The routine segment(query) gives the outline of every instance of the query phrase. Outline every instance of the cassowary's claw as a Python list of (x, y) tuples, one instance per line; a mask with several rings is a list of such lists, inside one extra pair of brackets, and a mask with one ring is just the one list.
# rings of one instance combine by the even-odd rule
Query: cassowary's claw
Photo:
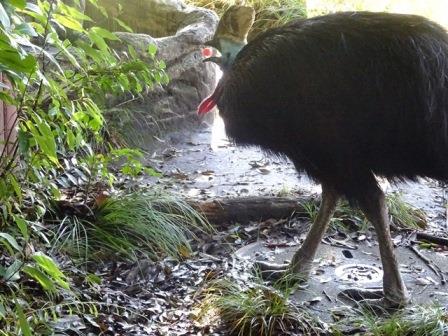
[(296, 265), (296, 267), (290, 264), (274, 264), (260, 261), (256, 261), (254, 266), (259, 270), (261, 275), (264, 280), (269, 281), (280, 282), (284, 284), (293, 284), (302, 283), (306, 281), (310, 272), (301, 272)]
[(405, 297), (398, 300), (391, 300), (388, 296), (384, 295), (383, 290), (378, 290), (354, 288), (350, 288), (342, 291), (339, 294), (340, 297), (356, 301), (358, 305), (362, 307), (366, 307), (379, 313), (402, 308), (409, 302), (409, 298)]
[(379, 299), (383, 297), (384, 295), (382, 290), (370, 289), (353, 288), (349, 288), (340, 292), (338, 295), (344, 298), (347, 298), (355, 301), (359, 301), (371, 299)]
[(267, 281), (276, 281), (280, 279), (287, 274), (287, 273), (289, 269), (289, 265), (287, 264), (274, 264), (266, 262), (260, 261), (256, 261), (254, 266), (258, 269), (263, 279)]

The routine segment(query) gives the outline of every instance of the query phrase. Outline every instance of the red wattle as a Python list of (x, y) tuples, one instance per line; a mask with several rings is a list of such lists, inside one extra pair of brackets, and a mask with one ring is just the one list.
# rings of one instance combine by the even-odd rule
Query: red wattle
[(197, 110), (198, 115), (203, 115), (211, 111), (216, 105), (213, 95), (206, 98), (202, 101), (198, 107), (198, 112)]

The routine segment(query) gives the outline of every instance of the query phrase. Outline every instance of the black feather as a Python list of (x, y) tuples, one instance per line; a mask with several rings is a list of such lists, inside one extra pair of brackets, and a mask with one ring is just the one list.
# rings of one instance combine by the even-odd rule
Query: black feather
[(362, 12), (350, 12), (333, 14), (294, 22), (283, 27), (269, 30), (252, 41), (241, 50), (232, 66), (221, 79), (222, 93), (217, 103), (228, 135), (241, 145), (257, 145), (268, 151), (287, 156), (292, 160), (298, 170), (302, 170), (318, 181), (327, 183), (352, 201), (359, 200), (367, 190), (377, 187), (373, 174), (393, 179), (414, 179), (420, 175), (444, 181), (448, 180), (448, 36), (442, 27), (420, 16)]

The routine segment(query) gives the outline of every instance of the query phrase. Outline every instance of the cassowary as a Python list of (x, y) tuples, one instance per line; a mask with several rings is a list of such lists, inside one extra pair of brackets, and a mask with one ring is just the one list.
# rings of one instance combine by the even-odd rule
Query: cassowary
[[(400, 306), (408, 303), (409, 295), (400, 274), (391, 239), (385, 197), (374, 176), (380, 176), (393, 180), (415, 179), (420, 176), (448, 181), (448, 35), (442, 27), (420, 16), (364, 12), (344, 12), (295, 21), (279, 28), (270, 29), (246, 44), (247, 33), (253, 22), (253, 11), (250, 7), (234, 6), (224, 15), (210, 44), (220, 51), (221, 57), (211, 57), (223, 70), (223, 76), (212, 95), (201, 103), (197, 113), (204, 114), (217, 105), (228, 135), (238, 144), (259, 146), (269, 152), (287, 156), (299, 171), (303, 171), (322, 184), (322, 200), (318, 215), (302, 245), (285, 271), (304, 276), (309, 276), (312, 261), (339, 199), (343, 196), (363, 211), (376, 230), (384, 274), (382, 295), (378, 303), (387, 306)], [(274, 269), (283, 270), (284, 266), (279, 265)]]

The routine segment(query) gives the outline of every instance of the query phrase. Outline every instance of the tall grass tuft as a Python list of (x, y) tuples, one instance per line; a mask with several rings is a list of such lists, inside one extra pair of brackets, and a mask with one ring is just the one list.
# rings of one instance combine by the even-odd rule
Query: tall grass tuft
[[(400, 193), (391, 193), (386, 195), (386, 203), (388, 207), (390, 217), (391, 225), (396, 228), (401, 229), (424, 229), (427, 225), (427, 218), (425, 213), (422, 209), (415, 208), (403, 200)], [(350, 206), (348, 202), (344, 200), (339, 203), (331, 220), (331, 228), (341, 231), (349, 231), (353, 230), (353, 225), (347, 225), (353, 222), (358, 229), (365, 232), (368, 229), (369, 223), (360, 209), (355, 207)], [(312, 222), (316, 220), (319, 209), (318, 203), (314, 200), (309, 200), (302, 203), (305, 212)]]
[(279, 289), (263, 285), (261, 281), (251, 281), (242, 286), (238, 281), (227, 279), (219, 279), (210, 283), (204, 291), (204, 298), (201, 302), (197, 316), (198, 321), (205, 320), (209, 323), (215, 321), (221, 321), (229, 330), (229, 334), (241, 336), (246, 335), (260, 336), (283, 335), (290, 334), (294, 331), (299, 331), (307, 335), (315, 335), (322, 330), (320, 323), (305, 307), (290, 302), (289, 297), (292, 291), (292, 287)]
[[(249, 41), (256, 37), (260, 33), (267, 29), (283, 25), (288, 22), (294, 19), (306, 17), (306, 0), (248, 0), (243, 3), (248, 6), (252, 6), (256, 12), (256, 16), (255, 21), (248, 38)], [(219, 0), (215, 1), (209, 0), (187, 0), (187, 2), (196, 6), (207, 8), (216, 11), (219, 16), (220, 16), (232, 5), (241, 3), (241, 1), (229, 0)]]
[(444, 336), (448, 334), (448, 313), (447, 308), (435, 305), (418, 305), (398, 312), (392, 315), (384, 314), (380, 315), (367, 307), (363, 309), (355, 309), (351, 311), (350, 316), (342, 320), (337, 324), (333, 326), (333, 335), (344, 335), (338, 328), (338, 324), (346, 327), (347, 323), (364, 330), (363, 335), (372, 336)]
[(386, 201), (391, 219), (392, 223), (397, 227), (401, 228), (418, 229), (422, 229), (426, 228), (428, 224), (426, 215), (424, 211), (413, 207), (402, 199), (401, 193), (392, 193), (387, 195)]
[(122, 258), (134, 260), (142, 256), (155, 260), (168, 256), (181, 259), (186, 258), (191, 254), (190, 240), (196, 238), (195, 232), (202, 231), (209, 231), (211, 228), (206, 219), (184, 201), (174, 196), (164, 192), (135, 192), (130, 194), (113, 196), (106, 200), (95, 212), (93, 219), (89, 220), (72, 219), (59, 229), (54, 242), (58, 249), (62, 249), (84, 259), (93, 260), (99, 259), (105, 256), (116, 256)]

